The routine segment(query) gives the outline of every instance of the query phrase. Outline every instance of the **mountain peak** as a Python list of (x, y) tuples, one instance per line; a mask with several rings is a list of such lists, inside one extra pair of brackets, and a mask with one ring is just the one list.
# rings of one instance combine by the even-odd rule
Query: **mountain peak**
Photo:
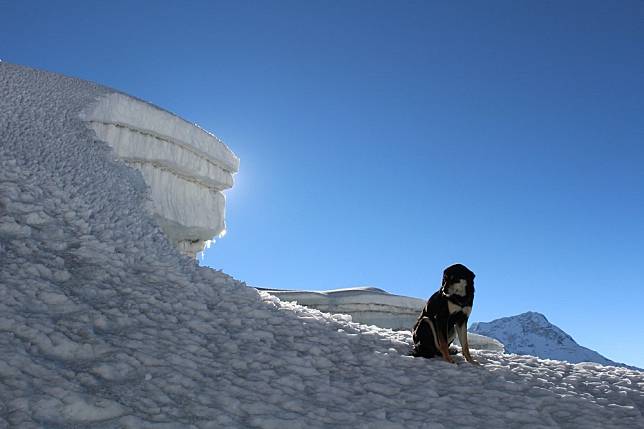
[(507, 352), (511, 353), (537, 356), (537, 357), (567, 361), (572, 363), (587, 362), (593, 362), (606, 365), (621, 366), (627, 366), (610, 360), (596, 352), (580, 345), (568, 334), (548, 320), (543, 314), (531, 310), (514, 316), (506, 317), (487, 322), (478, 322), (471, 325), (468, 331), (497, 339), (504, 344)]
[(519, 317), (523, 316), (537, 319), (542, 319), (547, 321), (547, 318), (541, 313), (533, 311), (529, 311), (516, 316)]
[(529, 322), (537, 323), (543, 325), (552, 325), (548, 320), (545, 315), (541, 313), (533, 311), (528, 311), (515, 316), (508, 317), (507, 319), (515, 319), (524, 323)]

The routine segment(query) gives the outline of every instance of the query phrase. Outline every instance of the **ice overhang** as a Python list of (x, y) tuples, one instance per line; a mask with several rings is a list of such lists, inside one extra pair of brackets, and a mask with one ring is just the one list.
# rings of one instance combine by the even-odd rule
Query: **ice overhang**
[(151, 203), (150, 209), (160, 226), (181, 252), (192, 256), (203, 249), (205, 243), (225, 231), (225, 197), (222, 191), (232, 187), (234, 174), (239, 170), (239, 159), (222, 141), (212, 134), (160, 108), (121, 93), (112, 93), (101, 98), (93, 106), (82, 113), (81, 117), (95, 131), (98, 138), (111, 146), (118, 157), (140, 171), (150, 189)]

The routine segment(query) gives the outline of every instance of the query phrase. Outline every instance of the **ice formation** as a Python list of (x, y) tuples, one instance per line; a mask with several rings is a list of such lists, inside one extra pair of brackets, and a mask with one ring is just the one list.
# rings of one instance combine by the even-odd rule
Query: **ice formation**
[(120, 93), (113, 92), (102, 97), (81, 114), (81, 118), (86, 121), (95, 132), (98, 138), (108, 143), (119, 157), (139, 170), (150, 189), (151, 210), (162, 229), (182, 253), (192, 256), (203, 249), (205, 243), (225, 231), (225, 197), (222, 191), (233, 186), (233, 174), (238, 170), (239, 160), (221, 140), (197, 126), (152, 105)]
[(391, 294), (381, 289), (370, 287), (357, 287), (324, 291), (271, 290), (266, 291), (284, 301), (294, 301), (301, 305), (317, 309), (324, 312), (348, 314), (352, 316), (352, 320), (360, 323), (398, 330), (410, 330), (426, 301), (416, 298)]
[(194, 260), (180, 255), (145, 208), (148, 191), (140, 173), (113, 156), (113, 150), (79, 119), (79, 113), (116, 91), (90, 83), (2, 62), (0, 66), (0, 428), (364, 428), (514, 428), (579, 427), (644, 428), (644, 372), (595, 364), (577, 364), (478, 350), (472, 352), (482, 365), (469, 365), (457, 356), (457, 365), (410, 357), (410, 333), (362, 325), (345, 318), (285, 302), (250, 288), (221, 272), (198, 266)]

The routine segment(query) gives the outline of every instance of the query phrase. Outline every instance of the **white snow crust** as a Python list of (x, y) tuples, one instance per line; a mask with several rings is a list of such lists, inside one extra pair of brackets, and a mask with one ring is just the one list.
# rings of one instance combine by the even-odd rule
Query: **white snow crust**
[(221, 272), (198, 267), (193, 259), (180, 255), (145, 207), (148, 189), (140, 173), (119, 160), (107, 143), (101, 142), (79, 117), (80, 113), (114, 91), (95, 84), (1, 62), (0, 75), (0, 428), (451, 428), (540, 428), (549, 427), (610, 428), (644, 428), (644, 373), (623, 368), (543, 360), (533, 357), (473, 351), (482, 366), (467, 365), (459, 355), (455, 364), (409, 357), (410, 332), (380, 329), (287, 302), (248, 287)]
[(113, 92), (103, 96), (79, 115), (95, 131), (98, 138), (108, 143), (122, 160), (140, 170), (146, 183), (150, 187), (151, 210), (165, 233), (183, 253), (192, 256), (203, 249), (205, 243), (225, 231), (225, 198), (222, 191), (233, 186), (233, 174), (238, 170), (239, 160), (221, 140), (197, 126), (154, 106), (123, 94)]

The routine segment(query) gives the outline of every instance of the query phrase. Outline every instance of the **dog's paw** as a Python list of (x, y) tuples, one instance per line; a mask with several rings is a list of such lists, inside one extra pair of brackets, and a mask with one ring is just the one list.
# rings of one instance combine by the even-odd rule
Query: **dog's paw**
[(468, 362), (473, 365), (477, 366), (481, 366), (481, 363), (474, 359), (470, 356), (466, 356), (465, 358), (467, 362)]
[(444, 360), (449, 363), (454, 364), (455, 364), (455, 363), (454, 359), (450, 356), (449, 355), (445, 357), (444, 356)]

